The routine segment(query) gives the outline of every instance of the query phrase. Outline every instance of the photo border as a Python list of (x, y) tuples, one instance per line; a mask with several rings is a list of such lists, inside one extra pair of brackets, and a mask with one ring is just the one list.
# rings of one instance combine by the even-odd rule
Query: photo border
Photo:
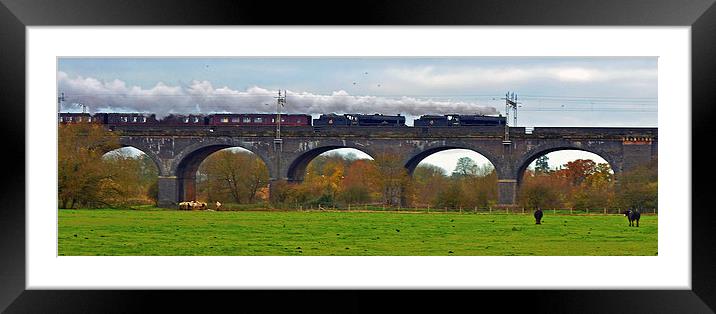
[[(716, 83), (716, 11), (713, 0), (695, 1), (574, 1), (566, 3), (554, 0), (525, 3), (518, 1), (412, 1), (383, 3), (361, 3), (349, 12), (321, 11), (322, 5), (297, 2), (278, 5), (267, 1), (205, 2), (157, 1), (133, 5), (120, 1), (45, 1), (0, 0), (0, 80), (3, 84), (3, 124), (6, 147), (25, 147), (26, 112), (25, 103), (26, 27), (46, 25), (64, 26), (83, 25), (268, 25), (279, 21), (284, 25), (305, 25), (319, 23), (323, 25), (599, 25), (691, 26), (692, 86), (692, 140), (692, 165), (706, 164), (706, 146), (695, 143), (707, 143)], [(716, 307), (716, 266), (714, 239), (716, 215), (699, 196), (709, 193), (708, 171), (692, 172), (692, 290), (596, 290), (574, 291), (565, 290), (499, 291), (412, 291), (406, 294), (395, 291), (295, 291), (290, 293), (267, 291), (211, 292), (167, 291), (106, 291), (26, 290), (25, 247), (25, 167), (25, 153), (15, 149), (8, 164), (24, 166), (7, 167), (2, 198), (12, 206), (0, 212), (0, 309), (10, 312), (113, 312), (146, 311), (146, 303), (163, 306), (165, 310), (183, 307), (194, 298), (204, 310), (219, 309), (222, 302), (255, 306), (258, 301), (282, 300), (266, 304), (266, 309), (301, 309), (298, 302), (307, 302), (312, 310), (331, 304), (340, 304), (342, 310), (370, 309), (368, 305), (388, 301), (381, 309), (406, 309), (450, 301), (443, 310), (464, 305), (475, 307), (504, 300), (511, 309), (522, 308), (540, 312), (628, 312), (635, 313), (713, 312)], [(625, 269), (614, 269), (628, 276), (650, 276), (638, 272), (638, 266), (625, 265)], [(204, 304), (206, 296), (211, 298), (211, 304)]]

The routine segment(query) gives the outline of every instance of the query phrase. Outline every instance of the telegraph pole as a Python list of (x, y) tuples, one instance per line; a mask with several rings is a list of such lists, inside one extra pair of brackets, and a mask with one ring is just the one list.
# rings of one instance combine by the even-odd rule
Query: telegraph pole
[(274, 140), (275, 145), (280, 149), (282, 145), (281, 132), (280, 134), (281, 118), (281, 107), (284, 107), (286, 103), (286, 98), (287, 92), (285, 89), (282, 96), (281, 90), (278, 91), (277, 104), (276, 129), (276, 137)]
[(506, 116), (505, 131), (503, 143), (505, 145), (510, 145), (511, 143), (509, 136), (509, 123), (510, 107), (513, 111), (513, 125), (516, 126), (517, 118), (517, 108), (519, 103), (517, 101), (517, 95), (514, 93), (507, 92), (505, 98), (500, 98), (506, 100), (506, 111), (505, 109)]

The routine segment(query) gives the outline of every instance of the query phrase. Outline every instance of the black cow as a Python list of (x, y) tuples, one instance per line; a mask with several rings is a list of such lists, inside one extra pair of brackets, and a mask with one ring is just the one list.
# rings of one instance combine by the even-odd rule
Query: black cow
[(624, 213), (627, 218), (629, 222), (629, 226), (634, 226), (634, 222), (636, 222), (636, 227), (639, 227), (640, 212), (636, 210), (633, 210), (629, 209)]
[(537, 209), (534, 213), (535, 221), (536, 219), (536, 224), (541, 224), (541, 220), (543, 216), (543, 213), (541, 209)]

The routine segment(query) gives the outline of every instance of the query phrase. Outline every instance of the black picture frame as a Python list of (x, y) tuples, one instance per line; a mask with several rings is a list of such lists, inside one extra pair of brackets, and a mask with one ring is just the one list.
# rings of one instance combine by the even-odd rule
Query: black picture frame
[[(243, 311), (248, 305), (269, 311), (279, 309), (297, 311), (334, 309), (338, 312), (363, 312), (375, 309), (407, 311), (414, 308), (422, 309), (457, 310), (465, 306), (470, 310), (489, 309), (488, 305), (495, 304), (506, 309), (556, 313), (713, 313), (716, 308), (716, 247), (712, 239), (716, 238), (716, 217), (703, 196), (710, 192), (708, 177), (713, 173), (708, 166), (709, 121), (713, 118), (716, 81), (716, 7), (713, 0), (667, 1), (580, 0), (576, 1), (545, 0), (541, 1), (496, 0), (488, 1), (413, 1), (324, 3), (252, 1), (156, 1), (0, 0), (0, 100), (2, 107), (3, 142), (13, 150), (5, 166), (2, 194), (7, 206), (0, 208), (0, 308), (9, 313), (147, 312), (147, 305), (158, 306), (164, 310), (198, 308), (205, 312), (222, 309), (227, 303), (232, 311)], [(25, 290), (25, 174), (26, 168), (24, 147), (26, 114), (25, 103), (25, 72), (26, 26), (53, 26), (88, 25), (484, 25), (691, 26), (692, 98), (691, 107), (683, 103), (684, 110), (691, 110), (692, 132), (691, 145), (692, 167), (703, 166), (699, 171), (692, 171), (692, 238), (692, 290), (545, 290), (525, 291), (503, 290), (424, 291), (368, 291), (364, 290), (312, 291), (193, 291)], [(638, 272), (638, 265), (625, 265), (624, 269), (613, 269), (627, 276), (651, 276)]]

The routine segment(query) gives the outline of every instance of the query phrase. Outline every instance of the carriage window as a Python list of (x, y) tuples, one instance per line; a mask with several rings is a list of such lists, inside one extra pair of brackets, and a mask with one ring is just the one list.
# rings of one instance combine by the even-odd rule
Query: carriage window
[(122, 122), (128, 122), (128, 117), (124, 116), (122, 116), (121, 119)]
[(194, 123), (198, 123), (199, 122), (199, 118), (198, 117), (194, 117)]
[(229, 118), (227, 117), (222, 117), (220, 121), (223, 123), (227, 123), (229, 122)]
[(142, 117), (142, 123), (146, 123), (147, 119), (146, 117)]
[(241, 120), (237, 117), (232, 117), (231, 120), (232, 123), (237, 123)]
[(138, 122), (138, 116), (137, 118), (136, 116), (132, 118), (132, 122), (136, 122), (134, 123)]
[(247, 117), (244, 117), (243, 120), (244, 123), (249, 123), (251, 122), (251, 118)]
[(262, 122), (262, 118), (258, 117), (259, 118), (255, 118), (254, 121), (254, 122), (259, 123), (260, 123)]
[(184, 123), (188, 123), (189, 122), (189, 118), (185, 118), (183, 119)]
[(92, 118), (91, 117), (87, 117), (87, 122), (92, 122)]
[(285, 118), (281, 118), (281, 122), (285, 122)]

